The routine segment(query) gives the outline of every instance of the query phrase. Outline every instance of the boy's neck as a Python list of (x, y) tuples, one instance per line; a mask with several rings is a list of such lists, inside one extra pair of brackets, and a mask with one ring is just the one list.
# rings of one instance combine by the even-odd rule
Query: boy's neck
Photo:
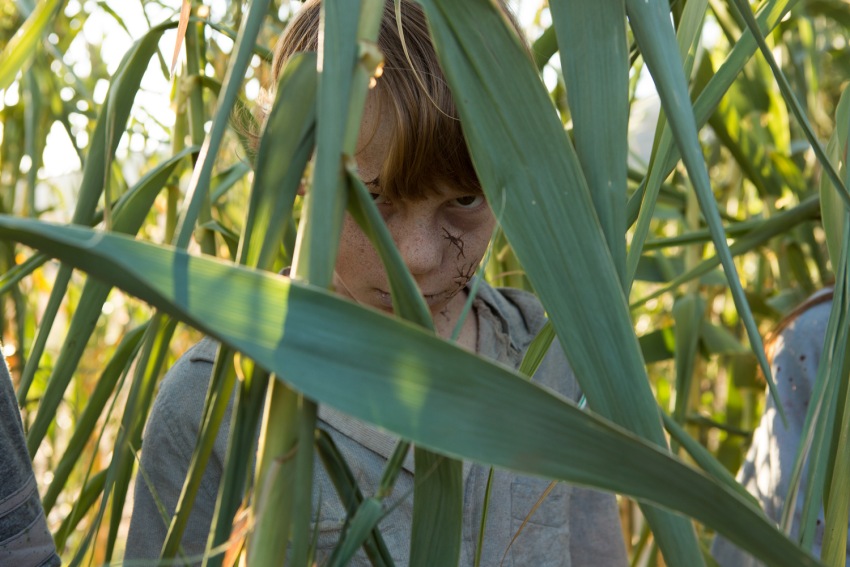
[[(447, 340), (451, 338), (459, 320), (468, 296), (468, 292), (465, 288), (461, 293), (457, 294), (442, 312), (434, 314), (435, 329), (438, 335)], [(477, 316), (473, 307), (466, 315), (456, 343), (471, 352), (477, 352), (478, 325)]]

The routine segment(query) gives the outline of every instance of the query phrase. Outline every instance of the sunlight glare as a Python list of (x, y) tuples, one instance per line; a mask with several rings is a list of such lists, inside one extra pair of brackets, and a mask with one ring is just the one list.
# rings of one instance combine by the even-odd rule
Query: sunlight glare
[(13, 106), (17, 105), (20, 99), (19, 88), (19, 83), (16, 79), (6, 90), (3, 99), (3, 104), (6, 106)]
[(30, 170), (32, 166), (32, 161), (31, 156), (25, 154), (21, 158), (19, 166), (19, 170), (23, 175), (27, 174)]
[(80, 169), (81, 165), (76, 151), (63, 126), (56, 120), (52, 125), (46, 141), (43, 157), (43, 169), (45, 174), (49, 177), (64, 175)]
[(109, 86), (109, 82), (104, 79), (98, 79), (97, 83), (96, 83), (92, 94), (95, 104), (101, 105), (105, 101), (106, 95), (108, 91)]

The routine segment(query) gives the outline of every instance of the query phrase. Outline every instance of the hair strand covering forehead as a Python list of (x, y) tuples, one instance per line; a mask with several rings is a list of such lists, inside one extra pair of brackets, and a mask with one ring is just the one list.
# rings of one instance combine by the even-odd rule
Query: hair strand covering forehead
[[(429, 34), (426, 18), (420, 6), (410, 0), (400, 0), (400, 23), (397, 18), (393, 0), (387, 0), (384, 7), (377, 46), (384, 55), (383, 71), (371, 96), (376, 96), (378, 115), (390, 121), (391, 147), (378, 177), (375, 181), (388, 199), (420, 199), (447, 186), (472, 193), (480, 193), (481, 189), (466, 144), (449, 87), (440, 68)], [(273, 76), (276, 83), (286, 60), (298, 51), (316, 51), (320, 21), (320, 0), (308, 0), (290, 22), (276, 47), (273, 65)], [(502, 6), (509, 21), (518, 29), (509, 12)], [(366, 132), (366, 140), (374, 133)]]

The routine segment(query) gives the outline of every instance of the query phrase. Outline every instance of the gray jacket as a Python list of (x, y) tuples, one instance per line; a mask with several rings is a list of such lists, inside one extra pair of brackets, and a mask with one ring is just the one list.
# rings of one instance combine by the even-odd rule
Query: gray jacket
[[(498, 470), (494, 476), (481, 565), (529, 566), (542, 567), (618, 566), (627, 564), (615, 496), (559, 483), (530, 518), (514, 542), (510, 542), (551, 481)], [(141, 463), (146, 475), (137, 475), (134, 506), (126, 552), (126, 558), (157, 558), (168, 528), (156, 508), (151, 489), (155, 490), (170, 515), (174, 512), (199, 430), (199, 422), (217, 345), (207, 338), (187, 352), (168, 373), (161, 386), (145, 434)], [(546, 320), (538, 299), (528, 293), (510, 289), (497, 290), (482, 282), (473, 308), (479, 327), (478, 353), (516, 369), (527, 347)], [(374, 494), (387, 459), (395, 445), (395, 438), (376, 428), (322, 405), (319, 412), (320, 424), (329, 432), (350, 465), (365, 495)], [(182, 544), (188, 555), (202, 554), (215, 505), (227, 440), (226, 426), (220, 431)], [(410, 455), (386, 505), (388, 509), (401, 500), (379, 525), (396, 565), (407, 565), (412, 511), (413, 466)], [(346, 514), (326, 473), (318, 462), (315, 469), (314, 504), (318, 531), (318, 562), (319, 566), (337, 542)], [(464, 463), (463, 541), (460, 565), (472, 566), (489, 467), (471, 463)], [(554, 343), (533, 380), (577, 402), (580, 396), (578, 385), (559, 346)], [(351, 563), (355, 565), (370, 565), (362, 549)]]
[(0, 566), (41, 567), (60, 565), (60, 561), (56, 554), (52, 537), (48, 530), (37, 487), (24, 439), (20, 413), (5, 360), (0, 357)]

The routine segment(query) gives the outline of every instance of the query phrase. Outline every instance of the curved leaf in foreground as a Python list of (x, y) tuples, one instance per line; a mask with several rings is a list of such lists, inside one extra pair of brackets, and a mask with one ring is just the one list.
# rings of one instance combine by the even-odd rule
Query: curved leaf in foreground
[(164, 310), (241, 351), (312, 398), (387, 429), (418, 444), (454, 456), (613, 491), (678, 511), (709, 525), (762, 560), (777, 566), (816, 566), (819, 562), (785, 538), (758, 509), (738, 494), (679, 461), (660, 448), (595, 415), (581, 411), (572, 404), (509, 371), (450, 344), (410, 324), (347, 302), (328, 292), (218, 260), (78, 227), (55, 225), (0, 215), (0, 236), (27, 244), (57, 257)]
[[(625, 301), (624, 290), (591, 199), (586, 175), (546, 92), (519, 41), (492, 3), (484, 0), (453, 2), (445, 0), (423, 0), (437, 53), (455, 98), (473, 162), (487, 197), (509, 241), (552, 320), (559, 339), (591, 409), (666, 448), (658, 407), (650, 388), (644, 364)], [(674, 515), (642, 505), (643, 512), (669, 563), (679, 565), (703, 565), (693, 525)], [(594, 285), (587, 285), (590, 274)]]

